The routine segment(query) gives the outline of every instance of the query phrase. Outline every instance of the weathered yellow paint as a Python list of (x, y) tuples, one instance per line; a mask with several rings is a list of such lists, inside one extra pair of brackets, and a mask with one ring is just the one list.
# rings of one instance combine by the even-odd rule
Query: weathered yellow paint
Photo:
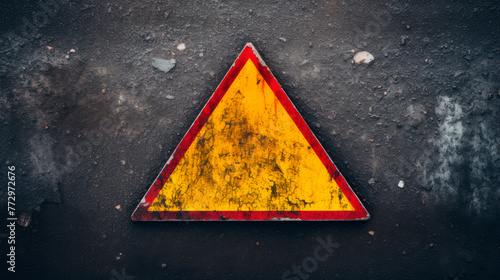
[(265, 81), (251, 60), (248, 60), (173, 172), (148, 210), (153, 211), (353, 211), (354, 209), (293, 121)]

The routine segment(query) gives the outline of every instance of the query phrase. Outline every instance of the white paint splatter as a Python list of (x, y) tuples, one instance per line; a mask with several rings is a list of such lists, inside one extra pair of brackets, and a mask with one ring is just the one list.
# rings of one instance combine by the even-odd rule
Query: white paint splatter
[(462, 121), (463, 113), (461, 106), (451, 98), (446, 96), (438, 98), (438, 105), (435, 110), (437, 116), (442, 119), (438, 131), (438, 136), (434, 139), (434, 144), (438, 163), (437, 168), (433, 168), (428, 176), (429, 182), (437, 192), (438, 196), (444, 197), (457, 194), (458, 180), (452, 170), (452, 166), (459, 164), (463, 161), (462, 155), (458, 153), (463, 135), (464, 129)]
[[(465, 127), (463, 121), (465, 115), (461, 106), (456, 99), (449, 97), (440, 97), (435, 112), (441, 120), (438, 130), (438, 134), (433, 142), (435, 148), (426, 165), (424, 176), (433, 188), (436, 196), (444, 202), (458, 198), (465, 203), (466, 208), (479, 214), (498, 204), (500, 197), (500, 190), (499, 186), (500, 178), (500, 156), (497, 145), (500, 141), (500, 137), (496, 134), (494, 130), (488, 127), (491, 123), (480, 118), (472, 120), (477, 124)], [(466, 111), (473, 115), (481, 115), (488, 106), (481, 100), (467, 107)]]
[(499, 176), (498, 175), (498, 170), (500, 170), (500, 156), (496, 147), (497, 143), (499, 143), (500, 139), (490, 132), (490, 131), (484, 123), (482, 123), (474, 129), (474, 135), (469, 143), (472, 147), (472, 158), (470, 162), (470, 167), (471, 171), (470, 176), (470, 181), (472, 192), (472, 198), (469, 206), (478, 213), (479, 213), (488, 209), (491, 203), (495, 203), (494, 198), (500, 198), (500, 189), (498, 185)]

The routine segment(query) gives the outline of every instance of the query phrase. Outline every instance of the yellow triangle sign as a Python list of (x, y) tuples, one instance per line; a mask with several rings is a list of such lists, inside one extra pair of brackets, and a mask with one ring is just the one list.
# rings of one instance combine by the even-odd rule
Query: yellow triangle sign
[(137, 221), (154, 220), (367, 220), (369, 215), (325, 151), (258, 54), (249, 42), (189, 130), (133, 214), (132, 219)]

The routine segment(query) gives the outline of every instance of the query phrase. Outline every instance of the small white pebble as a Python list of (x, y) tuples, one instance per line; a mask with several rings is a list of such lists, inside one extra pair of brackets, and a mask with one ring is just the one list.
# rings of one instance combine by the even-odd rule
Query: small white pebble
[(368, 234), (372, 236), (374, 235), (374, 231), (369, 231)]
[(366, 51), (357, 52), (353, 59), (356, 64), (368, 64), (372, 61), (374, 60), (374, 56), (370, 53)]
[(404, 188), (405, 184), (406, 183), (402, 180), (400, 180), (398, 184), (399, 189), (400, 188)]
[(74, 49), (72, 49), (68, 52), (72, 53), (76, 53), (76, 50)]
[(180, 43), (177, 47), (177, 49), (182, 51), (182, 50), (186, 49), (186, 44), (184, 43)]
[(118, 210), (122, 209), (121, 208), (121, 207), (122, 206), (118, 205), (114, 207)]

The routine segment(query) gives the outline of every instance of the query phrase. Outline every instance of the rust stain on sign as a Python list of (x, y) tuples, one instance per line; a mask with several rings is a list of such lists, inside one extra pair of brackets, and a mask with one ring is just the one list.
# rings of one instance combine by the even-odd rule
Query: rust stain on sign
[(368, 219), (369, 215), (275, 79), (251, 44), (247, 44), (238, 58), (183, 139), (150, 189), (132, 216), (133, 220), (321, 220), (357, 220)]

